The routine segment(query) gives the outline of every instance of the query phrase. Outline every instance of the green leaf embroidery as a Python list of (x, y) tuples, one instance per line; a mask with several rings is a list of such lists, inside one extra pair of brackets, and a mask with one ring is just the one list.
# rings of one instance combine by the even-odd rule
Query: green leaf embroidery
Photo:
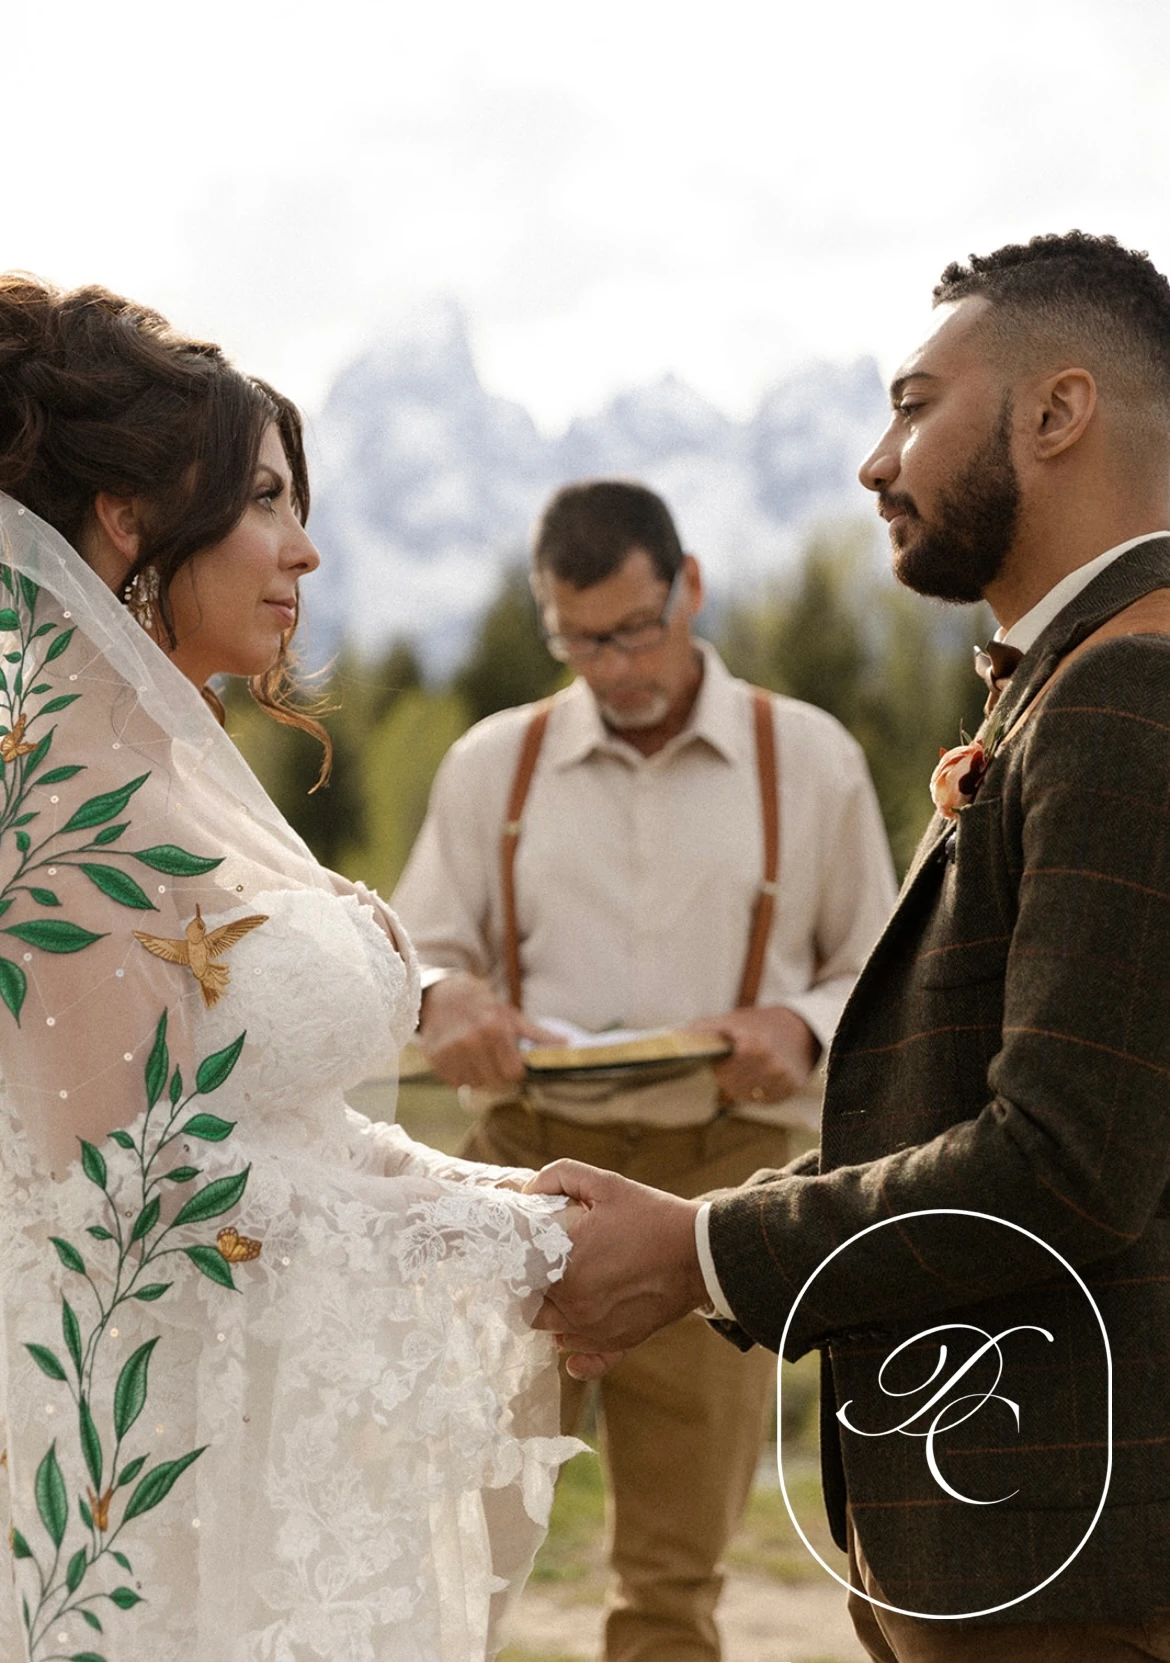
[(184, 1250), (188, 1257), (204, 1275), (217, 1284), (237, 1291), (230, 1266), (216, 1248), (196, 1245)]
[(108, 1184), (108, 1175), (105, 1160), (98, 1149), (83, 1139), (79, 1139), (82, 1151), (82, 1168), (88, 1179), (104, 1191)]
[(83, 1652), (71, 1655), (69, 1663), (105, 1663), (104, 1655), (94, 1652)]
[(68, 647), (74, 633), (74, 628), (70, 628), (58, 636), (49, 647), (44, 660), (46, 664), (61, 656)]
[(245, 1189), (250, 1171), (250, 1165), (240, 1173), (217, 1179), (191, 1197), (182, 1207), (173, 1222), (172, 1229), (185, 1224), (204, 1221), (218, 1216), (226, 1212), (238, 1202)]
[(130, 1150), (135, 1147), (132, 1138), (129, 1133), (121, 1129), (116, 1129), (109, 1134), (112, 1140), (116, 1142), (122, 1149)]
[[(146, 1457), (142, 1456), (128, 1463), (119, 1473), (116, 1487), (121, 1488), (133, 1482), (145, 1465)], [(126, 1569), (130, 1569), (129, 1563), (122, 1559), (118, 1559)]]
[(176, 1067), (172, 1076), (169, 1093), (171, 1105), (176, 1107), (182, 1095), (182, 1078), (180, 1069)]
[(40, 638), (54, 630), (58, 627), (56, 623), (50, 621), (43, 624), (33, 632), (31, 639), (35, 640)]
[(99, 1632), (102, 1632), (102, 1626), (98, 1617), (92, 1612), (86, 1609), (82, 1609), (81, 1614), (84, 1620), (94, 1629)]
[(127, 828), (130, 822), (123, 822), (112, 826), (105, 827), (95, 835), (92, 841), (95, 845), (106, 845), (116, 840)]
[(195, 1116), (182, 1127), (182, 1135), (196, 1137), (208, 1142), (221, 1142), (229, 1136), (236, 1123), (227, 1121), (209, 1113), (202, 1113)]
[(125, 1554), (117, 1550), (113, 1550), (112, 1556), (128, 1573), (132, 1574), (132, 1566), (130, 1561)]
[(87, 1562), (87, 1553), (84, 1547), (77, 1550), (71, 1558), (69, 1562), (66, 1574), (66, 1586), (68, 1594), (73, 1594), (76, 1590), (84, 1576)]
[(110, 898), (124, 906), (141, 910), (158, 910), (149, 899), (139, 884), (127, 874), (114, 867), (82, 862), (79, 867), (95, 886)]
[(27, 989), (27, 979), (21, 967), (9, 960), (0, 958), (0, 997), (18, 1022)]
[[(182, 1457), (156, 1466), (144, 1477), (133, 1492), (123, 1515), (123, 1524), (157, 1506), (165, 1497), (183, 1472), (203, 1453), (207, 1446), (202, 1446)], [(115, 1590), (110, 1597), (123, 1608), (138, 1602), (138, 1597), (129, 1590)], [(132, 1595), (127, 1602), (119, 1598), (119, 1593)]]
[(154, 1227), (158, 1220), (161, 1208), (160, 1199), (156, 1196), (142, 1209), (135, 1222), (130, 1238), (131, 1245), (148, 1234)]
[(42, 739), (27, 756), (25, 766), (25, 780), (31, 782), (32, 776), (43, 760), (51, 746), (54, 729)]
[(126, 808), (130, 798), (149, 778), (148, 773), (138, 777), (123, 787), (88, 799), (75, 812), (61, 830), (65, 833), (95, 826), (112, 819)]
[(20, 626), (20, 620), (16, 611), (11, 608), (2, 608), (0, 612), (0, 630), (18, 630)]
[(53, 891), (43, 888), (31, 887), (29, 892), (32, 899), (41, 906), (57, 907), (61, 904), (59, 898)]
[[(39, 695), (49, 690), (51, 683), (39, 683), (29, 690), (32, 695)], [(69, 697), (77, 697), (81, 695), (72, 695)]]
[(152, 1302), (166, 1293), (173, 1284), (168, 1282), (145, 1285), (136, 1291), (133, 1297), (141, 1302)]
[(140, 1415), (146, 1400), (148, 1381), (148, 1369), (150, 1358), (158, 1341), (158, 1336), (138, 1348), (127, 1361), (120, 1373), (115, 1390), (114, 1407), (114, 1425), (120, 1441)]
[(246, 1037), (246, 1031), (238, 1036), (230, 1045), (208, 1057), (199, 1065), (196, 1076), (196, 1091), (201, 1094), (208, 1094), (219, 1088), (227, 1079), (236, 1065)]
[(35, 582), (25, 574), (20, 574), (19, 583), (27, 605), (30, 609), (35, 610), (39, 589)]
[(38, 816), (38, 811), (33, 811), (22, 815), (11, 822), (14, 827), (23, 826), (35, 820)]
[(188, 1182), (200, 1175), (200, 1169), (189, 1166), (182, 1166), (162, 1175), (166, 1182), (183, 1183)]
[(87, 1233), (93, 1238), (100, 1241), (110, 1241), (115, 1239), (112, 1233), (104, 1227), (100, 1226), (88, 1226)]
[(82, 1365), (82, 1351), (80, 1327), (78, 1320), (68, 1300), (63, 1300), (62, 1322), (65, 1341), (80, 1380)]
[[(119, 1587), (112, 1591), (109, 1597), (121, 1609), (129, 1609), (141, 1601), (141, 1597), (132, 1590), (126, 1587)], [(172, 1465), (177, 1465), (180, 1463), (172, 1463)], [(158, 1471), (162, 1469), (154, 1469)], [(144, 1484), (148, 1481), (144, 1480)]]
[(56, 1445), (55, 1440), (39, 1465), (35, 1476), (34, 1491), (39, 1516), (55, 1547), (59, 1549), (63, 1540), (68, 1520), (68, 1504), (66, 1490), (56, 1455)]
[(31, 839), (26, 832), (21, 831), (16, 834), (16, 841), (18, 849), (22, 854), (27, 853), (31, 846)]
[(53, 1380), (66, 1381), (68, 1377), (63, 1366), (52, 1351), (41, 1345), (26, 1343), (25, 1347), (44, 1374)]
[(104, 937), (104, 933), (95, 933), (63, 920), (51, 920), (45, 919), (5, 927), (2, 933), (10, 935), (44, 951), (61, 954), (79, 951)]
[(145, 1078), (148, 1108), (153, 1108), (161, 1095), (166, 1084), (169, 1067), (169, 1055), (166, 1043), (167, 1013), (165, 1009), (157, 1026), (152, 1048), (146, 1065)]
[(80, 1435), (84, 1457), (95, 1491), (100, 1493), (103, 1464), (102, 1450), (99, 1436), (87, 1401), (83, 1396), (79, 1403)]
[(85, 1274), (85, 1267), (83, 1259), (76, 1249), (69, 1242), (57, 1237), (50, 1237), (60, 1260), (65, 1268), (80, 1274)]
[(92, 1531), (95, 1527), (95, 1523), (92, 1512), (85, 1498), (79, 1496), (78, 1503), (78, 1510), (85, 1528)]
[[(78, 773), (84, 770), (85, 765), (78, 764), (74, 765), (66, 765), (53, 769), (41, 776), (37, 783), (42, 786), (47, 785), (61, 783), (73, 777)], [(70, 700), (78, 695), (69, 695)], [(50, 707), (46, 706), (46, 710)]]
[(11, 1537), (11, 1543), (14, 1555), (18, 1559), (31, 1558), (33, 1555), (22, 1533), (14, 1528)]
[(164, 844), (137, 851), (130, 851), (133, 858), (153, 869), (166, 874), (180, 876), (193, 876), (206, 874), (221, 865), (223, 857), (199, 857), (177, 846)]

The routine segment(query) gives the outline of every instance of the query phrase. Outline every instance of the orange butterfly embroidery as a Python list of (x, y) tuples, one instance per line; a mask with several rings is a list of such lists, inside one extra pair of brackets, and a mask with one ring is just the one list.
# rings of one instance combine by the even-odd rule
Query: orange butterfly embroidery
[(197, 903), (194, 918), (185, 928), (185, 940), (162, 938), (137, 931), (133, 932), (136, 940), (159, 959), (189, 968), (199, 985), (206, 1008), (211, 1009), (222, 995), (230, 979), (229, 966), (212, 963), (250, 931), (267, 921), (268, 915), (251, 915), (208, 931)]
[(228, 1226), (217, 1233), (217, 1248), (224, 1259), (230, 1264), (246, 1262), (256, 1259), (262, 1251), (262, 1245), (259, 1241), (240, 1235), (234, 1227)]
[(22, 714), (12, 728), (0, 735), (0, 760), (7, 764), (12, 762), (21, 756), (29, 754), (35, 749), (35, 745), (22, 741), (28, 718), (26, 714)]

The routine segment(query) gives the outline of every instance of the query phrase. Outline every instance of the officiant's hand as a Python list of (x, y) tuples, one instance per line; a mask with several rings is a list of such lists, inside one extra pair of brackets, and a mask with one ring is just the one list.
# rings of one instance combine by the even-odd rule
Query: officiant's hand
[(628, 1350), (665, 1325), (706, 1304), (708, 1297), (699, 1263), (695, 1237), (695, 1219), (701, 1203), (676, 1197), (613, 1174), (572, 1160), (559, 1160), (544, 1168), (526, 1187), (533, 1193), (564, 1194), (583, 1204), (585, 1211), (568, 1228), (575, 1244), (563, 1279), (551, 1286), (533, 1326), (557, 1334), (560, 1348), (585, 1367), (595, 1354)]
[(456, 1087), (465, 1085), (499, 1089), (520, 1083), (525, 1077), (525, 1065), (517, 1041), (523, 1037), (539, 1043), (556, 1043), (556, 1036), (526, 1019), (522, 1012), (497, 997), (483, 980), (469, 973), (460, 972), (428, 986), (424, 994), (419, 1039), (432, 1070), (447, 1084)]
[(719, 1034), (733, 1042), (732, 1054), (714, 1066), (714, 1075), (724, 1098), (729, 1102), (779, 1103), (803, 1087), (818, 1059), (822, 1046), (803, 1019), (789, 1008), (780, 1005), (737, 1009), (718, 1017), (697, 1020), (688, 1025), (692, 1031)]

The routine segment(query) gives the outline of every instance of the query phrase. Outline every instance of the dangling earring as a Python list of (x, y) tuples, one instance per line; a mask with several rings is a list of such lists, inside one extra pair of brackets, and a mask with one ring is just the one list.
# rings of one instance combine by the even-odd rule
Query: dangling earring
[(157, 570), (151, 566), (146, 566), (129, 578), (123, 586), (121, 593), (121, 600), (139, 625), (148, 633), (152, 633), (155, 621), (154, 606), (158, 598), (160, 586)]

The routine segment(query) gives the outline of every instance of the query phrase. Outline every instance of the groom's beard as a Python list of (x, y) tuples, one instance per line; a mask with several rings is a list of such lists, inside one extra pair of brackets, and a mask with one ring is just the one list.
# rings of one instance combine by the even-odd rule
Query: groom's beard
[(957, 603), (977, 602), (1000, 575), (1015, 538), (1020, 508), (1019, 478), (1011, 456), (1011, 400), (1005, 398), (997, 428), (948, 488), (940, 493), (934, 517), (928, 523), (919, 514), (910, 497), (893, 492), (882, 493), (879, 500), (883, 512), (903, 512), (908, 519), (899, 534), (904, 546), (893, 549), (893, 569), (898, 580), (919, 593)]

